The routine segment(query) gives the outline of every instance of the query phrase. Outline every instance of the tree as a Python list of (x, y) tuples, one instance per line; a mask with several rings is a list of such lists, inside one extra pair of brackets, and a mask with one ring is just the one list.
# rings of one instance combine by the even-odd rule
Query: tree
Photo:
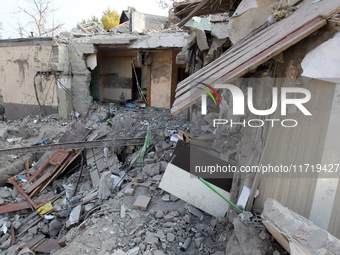
[[(3, 30), (3, 26), (1, 21), (0, 24), (0, 31)], [(0, 39), (2, 39), (2, 34), (0, 32)]]
[(155, 0), (155, 1), (159, 6), (160, 7), (163, 9), (169, 9), (173, 8), (173, 4), (179, 2), (184, 2), (181, 0)]
[[(28, 5), (29, 3), (29, 8), (26, 8), (18, 6), (19, 9), (24, 13), (28, 15), (31, 20), (29, 23), (31, 26), (31, 28), (36, 35), (40, 37), (50, 35), (52, 35), (60, 29), (65, 24), (59, 23), (61, 22), (54, 23), (54, 17), (51, 18), (51, 14), (53, 15), (55, 11), (52, 6), (53, 0), (27, 0)], [(25, 27), (19, 25), (20, 31)], [(26, 30), (23, 31), (28, 34)]]
[(105, 31), (106, 31), (115, 27), (118, 25), (119, 25), (120, 17), (120, 16), (117, 11), (113, 10), (111, 10), (108, 6), (107, 10), (104, 11), (101, 20), (101, 24), (100, 24)]
[(82, 19), (82, 21), (77, 24), (84, 24), (92, 22), (97, 22), (95, 23), (100, 24), (98, 17), (97, 17), (94, 15), (93, 14), (90, 18), (86, 19)]

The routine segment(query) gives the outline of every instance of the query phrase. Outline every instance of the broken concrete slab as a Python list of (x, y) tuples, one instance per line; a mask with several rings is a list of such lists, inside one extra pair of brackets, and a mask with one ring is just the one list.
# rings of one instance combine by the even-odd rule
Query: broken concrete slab
[(160, 163), (152, 163), (154, 164), (149, 164), (144, 166), (143, 168), (143, 172), (151, 176), (158, 175), (160, 174)]
[(208, 46), (207, 38), (205, 32), (202, 28), (197, 28), (194, 30), (195, 36), (196, 34), (198, 48), (202, 51), (210, 49), (209, 48), (209, 44)]
[(131, 188), (127, 188), (124, 190), (124, 194), (128, 196), (133, 196), (135, 192), (135, 189)]
[(125, 255), (127, 254), (123, 251), (119, 249), (120, 250), (116, 250), (112, 255)]
[(190, 205), (186, 205), (187, 210), (192, 214), (199, 218), (201, 221), (203, 218), (203, 214), (196, 208)]
[(189, 37), (186, 45), (182, 48), (181, 52), (178, 53), (176, 57), (176, 64), (187, 64), (189, 61), (190, 56), (190, 52), (189, 50), (196, 42), (196, 38), (195, 33), (191, 33)]
[(7, 130), (5, 129), (0, 129), (0, 140), (4, 140), (2, 141), (6, 140), (6, 139), (8, 136)]
[(147, 196), (141, 195), (139, 195), (133, 205), (134, 210), (135, 209), (144, 210), (144, 211), (147, 210), (147, 207), (151, 199), (152, 198)]
[(158, 238), (154, 233), (148, 232), (147, 231), (146, 236), (144, 241), (150, 244), (154, 244), (158, 245)]
[[(263, 0), (259, 1), (249, 0), (243, 0), (238, 8), (241, 8), (243, 2), (245, 3), (252, 2), (256, 4), (257, 8), (253, 5), (249, 8), (247, 7), (245, 11), (240, 11), (236, 10), (233, 17), (229, 20), (228, 27), (228, 32), (229, 38), (233, 44), (237, 43), (239, 41), (243, 38), (249, 33), (263, 24), (268, 21), (267, 19), (271, 14), (269, 6), (274, 3), (278, 1), (274, 0)], [(239, 13), (243, 13), (239, 16), (235, 16)]]
[(173, 242), (175, 239), (175, 235), (172, 233), (167, 233), (167, 237), (166, 237), (168, 242)]
[(239, 217), (234, 219), (234, 225), (235, 231), (237, 238), (238, 239), (242, 250), (244, 254), (247, 254), (260, 255), (270, 251), (271, 246), (270, 245), (270, 241), (268, 240), (263, 240), (259, 237), (259, 233), (260, 231), (253, 226), (244, 224)]
[(309, 52), (307, 54), (302, 61), (301, 66), (303, 70), (302, 76), (315, 79), (336, 83), (340, 83), (340, 68), (339, 63), (340, 53), (340, 33), (336, 33), (333, 38), (332, 38), (318, 46)]
[(165, 255), (165, 253), (164, 252), (160, 250), (156, 250), (154, 253), (154, 255)]
[(130, 46), (128, 47), (131, 49), (142, 49), (140, 48), (147, 49), (162, 48), (166, 47), (181, 48), (186, 44), (187, 35), (183, 33), (156, 33), (158, 34), (154, 34), (145, 36), (140, 36), (139, 39)]
[(157, 211), (156, 215), (154, 216), (158, 219), (160, 219), (164, 217), (164, 212), (162, 211)]
[(111, 251), (117, 246), (117, 242), (116, 238), (112, 239), (108, 239), (102, 242), (101, 249), (107, 251)]
[[(207, 187), (197, 178), (192, 178), (192, 175), (188, 172), (170, 163), (169, 162), (167, 169), (164, 174), (161, 183), (158, 187), (168, 192), (192, 205), (216, 217), (225, 216), (225, 215), (229, 208), (229, 204), (214, 192)], [(231, 194), (214, 185), (212, 186), (224, 196), (229, 199)]]
[(49, 233), (51, 237), (56, 237), (59, 232), (62, 226), (62, 224), (58, 219), (54, 219), (50, 222), (49, 227)]
[(228, 38), (228, 23), (220, 22), (216, 22), (218, 23), (213, 23), (211, 24), (212, 28), (211, 34), (218, 39), (224, 39)]
[(315, 224), (302, 216), (285, 207), (275, 200), (273, 199), (267, 199), (264, 205), (264, 209), (262, 215), (264, 219), (263, 223), (267, 228), (267, 229), (282, 246), (289, 252), (293, 254), (303, 251), (304, 253), (299, 254), (340, 254), (340, 247), (336, 244), (340, 242), (340, 240), (333, 236), (331, 234), (315, 225)]

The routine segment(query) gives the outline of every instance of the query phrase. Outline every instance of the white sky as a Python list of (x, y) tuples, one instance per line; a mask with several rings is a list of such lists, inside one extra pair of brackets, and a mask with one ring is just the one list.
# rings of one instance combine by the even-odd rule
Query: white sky
[[(160, 8), (154, 0), (86, 0), (53, 0), (54, 8), (57, 9), (54, 16), (55, 21), (61, 21), (61, 23), (65, 23), (62, 30), (64, 31), (68, 31), (76, 26), (77, 22), (79, 22), (83, 19), (89, 18), (93, 15), (97, 16), (100, 19), (104, 10), (109, 7), (116, 10), (119, 14), (129, 6), (135, 7), (137, 11), (144, 13), (167, 16), (168, 11)], [(3, 29), (5, 30), (0, 31), (4, 39), (20, 37), (18, 29), (17, 20), (20, 20), (23, 25), (29, 23), (24, 13), (18, 13), (18, 6), (25, 6), (28, 2), (25, 0), (0, 0), (1, 5), (0, 12), (0, 20), (3, 24)], [(33, 29), (26, 27), (27, 31), (31, 31)]]

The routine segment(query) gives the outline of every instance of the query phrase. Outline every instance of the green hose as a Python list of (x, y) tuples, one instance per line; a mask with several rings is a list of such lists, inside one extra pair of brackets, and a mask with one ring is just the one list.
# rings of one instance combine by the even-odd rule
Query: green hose
[(233, 203), (224, 196), (213, 187), (206, 181), (200, 177), (199, 178), (200, 182), (201, 181), (212, 190), (222, 198), (226, 201), (239, 213), (243, 213), (244, 212)]

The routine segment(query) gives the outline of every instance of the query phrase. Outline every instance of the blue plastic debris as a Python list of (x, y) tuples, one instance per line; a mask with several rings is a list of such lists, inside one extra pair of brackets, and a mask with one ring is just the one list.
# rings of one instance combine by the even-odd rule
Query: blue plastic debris
[(126, 106), (128, 108), (135, 108), (135, 105), (132, 103), (127, 103)]
[(39, 142), (44, 145), (47, 144), (48, 139), (47, 138), (42, 140)]

